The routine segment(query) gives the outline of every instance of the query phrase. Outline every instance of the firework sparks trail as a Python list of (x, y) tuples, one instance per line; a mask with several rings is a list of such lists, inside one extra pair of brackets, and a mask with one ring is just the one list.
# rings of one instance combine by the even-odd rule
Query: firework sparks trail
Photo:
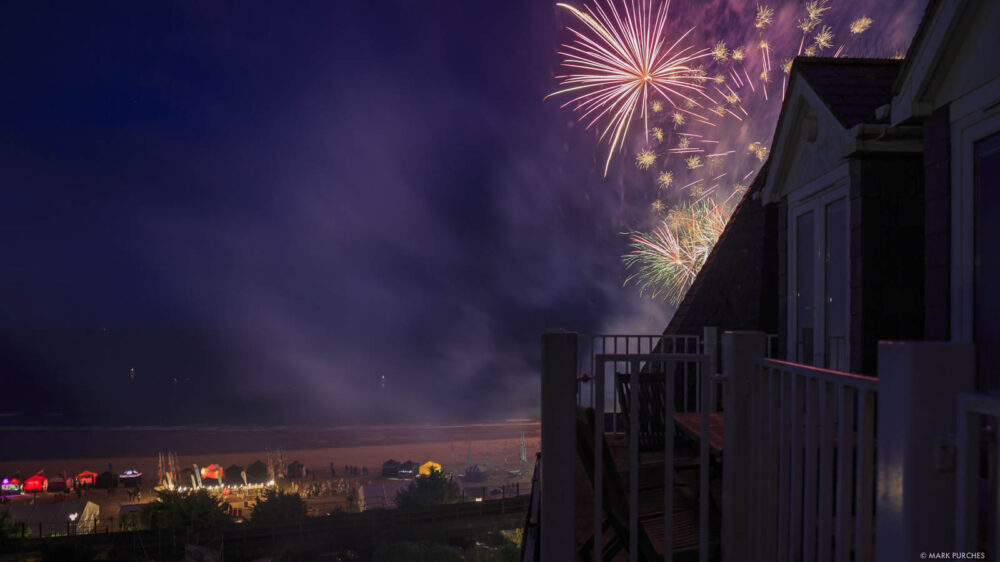
[(571, 107), (580, 114), (580, 121), (588, 120), (587, 129), (606, 118), (600, 139), (608, 138), (609, 149), (604, 171), (606, 177), (614, 151), (622, 149), (631, 123), (638, 110), (645, 123), (644, 131), (649, 132), (647, 107), (653, 93), (659, 94), (675, 107), (678, 99), (690, 100), (699, 106), (691, 97), (702, 93), (700, 72), (690, 65), (699, 58), (711, 56), (709, 49), (697, 50), (680, 46), (693, 29), (683, 34), (670, 45), (665, 36), (668, 3), (663, 3), (654, 11), (651, 0), (633, 0), (619, 9), (612, 0), (607, 0), (603, 6), (599, 3), (581, 10), (562, 2), (556, 5), (571, 12), (590, 32), (567, 28), (576, 37), (572, 43), (563, 44), (562, 65), (573, 72), (560, 78), (563, 88), (546, 97), (571, 93), (574, 97), (562, 105)]

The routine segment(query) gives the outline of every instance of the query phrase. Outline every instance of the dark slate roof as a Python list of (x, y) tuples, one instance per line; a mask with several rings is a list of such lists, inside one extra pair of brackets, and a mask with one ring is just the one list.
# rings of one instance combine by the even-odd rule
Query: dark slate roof
[(757, 195), (764, 187), (767, 167), (766, 163), (735, 210), (722, 234), (664, 332), (664, 334), (700, 334), (705, 326), (716, 326), (720, 332), (730, 330), (757, 330), (772, 334), (777, 331), (777, 299), (778, 205), (764, 206)]
[(872, 124), (888, 123), (888, 119), (877, 119), (874, 112), (877, 108), (890, 102), (895, 81), (902, 65), (902, 60), (804, 57), (795, 58), (793, 72), (797, 69), (846, 129), (861, 123)]

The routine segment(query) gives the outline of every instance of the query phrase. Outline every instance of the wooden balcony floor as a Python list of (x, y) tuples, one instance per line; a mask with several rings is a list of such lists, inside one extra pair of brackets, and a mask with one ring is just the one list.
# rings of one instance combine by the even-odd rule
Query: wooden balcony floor
[[(698, 509), (699, 466), (696, 445), (680, 434), (675, 441), (674, 490), (672, 506), (673, 544), (674, 560), (696, 560), (699, 542)], [(640, 453), (639, 480), (639, 521), (654, 550), (662, 556), (664, 548), (665, 524), (664, 509), (664, 455), (662, 451)], [(582, 463), (578, 460), (577, 497), (577, 540), (578, 552), (585, 547), (593, 532), (593, 490)], [(628, 439), (625, 434), (605, 434), (605, 442), (625, 490), (629, 490), (628, 451)], [(710, 519), (710, 544), (715, 554), (718, 550), (719, 530), (719, 512), (716, 508), (719, 491), (721, 470), (715, 465), (710, 482), (710, 492), (713, 497)], [(605, 546), (615, 539), (614, 532), (610, 527), (604, 534)], [(624, 549), (611, 560), (628, 560)]]

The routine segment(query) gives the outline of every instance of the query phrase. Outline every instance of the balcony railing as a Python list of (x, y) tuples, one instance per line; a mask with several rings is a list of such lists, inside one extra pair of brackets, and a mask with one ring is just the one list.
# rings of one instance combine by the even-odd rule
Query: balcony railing
[[(694, 514), (698, 560), (725, 560), (830, 562), (919, 559), (920, 553), (960, 551), (996, 554), (1000, 525), (997, 430), (1000, 399), (965, 393), (974, 383), (973, 346), (938, 342), (882, 342), (879, 347), (879, 379), (767, 358), (774, 344), (764, 333), (726, 332), (721, 339), (721, 374), (717, 373), (714, 329), (700, 337), (608, 336), (578, 339), (575, 334), (550, 334), (543, 337), (542, 449), (548, 460), (541, 468), (541, 553), (543, 562), (576, 559), (606, 560), (627, 551), (629, 561), (673, 558), (677, 511), (674, 492), (682, 467), (675, 452), (675, 431), (682, 429), (698, 441), (696, 498), (686, 509)], [(578, 485), (565, 474), (577, 462), (588, 472), (593, 509), (585, 514), (582, 528), (576, 512)], [(721, 508), (712, 511), (712, 465), (722, 460)], [(577, 531), (591, 525), (589, 542), (581, 546)], [(662, 514), (662, 526), (651, 525), (651, 518)], [(958, 427), (956, 476), (954, 434)], [(984, 502), (982, 486), (992, 491)], [(721, 425), (721, 445), (714, 443)]]

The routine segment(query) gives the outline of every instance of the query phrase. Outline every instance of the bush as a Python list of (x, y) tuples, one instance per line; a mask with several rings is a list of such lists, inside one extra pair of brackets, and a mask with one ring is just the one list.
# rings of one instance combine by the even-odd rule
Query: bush
[(288, 493), (275, 489), (267, 489), (262, 499), (255, 504), (250, 515), (251, 523), (272, 524), (277, 524), (301, 521), (307, 517), (307, 505), (297, 493)]
[(451, 478), (444, 475), (439, 471), (433, 470), (430, 475), (418, 477), (404, 489), (398, 491), (396, 497), (396, 506), (401, 508), (424, 507), (458, 502), (461, 496), (458, 485), (453, 482)]
[(206, 490), (200, 489), (187, 492), (165, 490), (157, 492), (157, 498), (144, 506), (140, 511), (139, 519), (148, 529), (182, 529), (189, 528), (197, 532), (222, 530), (233, 523), (228, 504), (214, 496)]

